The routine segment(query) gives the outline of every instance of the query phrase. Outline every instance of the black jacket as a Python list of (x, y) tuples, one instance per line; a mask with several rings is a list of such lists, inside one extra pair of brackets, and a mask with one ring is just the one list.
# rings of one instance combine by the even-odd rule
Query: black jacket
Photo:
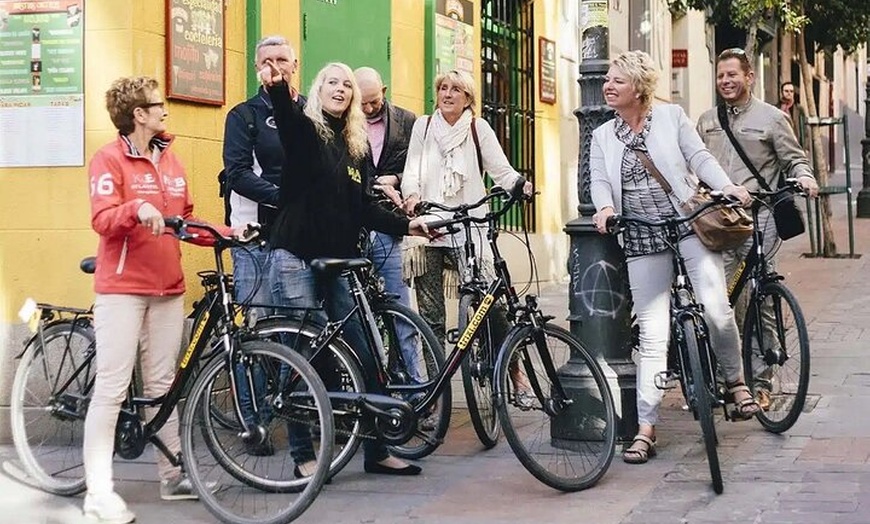
[(302, 109), (291, 101), (287, 85), (283, 83), (268, 89), (273, 103), (273, 111), (285, 156), (281, 179), (277, 218), (269, 233), (272, 247), (285, 249), (305, 260), (321, 257), (351, 258), (359, 256), (359, 237), (361, 229), (365, 227), (393, 235), (407, 234), (408, 219), (392, 214), (376, 205), (366, 188), (370, 174), (363, 158), (357, 162), (349, 156), (343, 133), (345, 121), (324, 114), (334, 133), (333, 139), (326, 143), (320, 138), (312, 121), (303, 114)]
[[(269, 96), (265, 89), (261, 87), (257, 95), (235, 106), (226, 116), (223, 151), (224, 168), (227, 178), (227, 186), (235, 194), (230, 196), (230, 213), (233, 225), (240, 225), (254, 220), (264, 225), (273, 222), (279, 198), (279, 189), (284, 155), (272, 113), (272, 104)], [(249, 127), (244, 113), (245, 108), (253, 114), (255, 128), (253, 132)], [(300, 106), (304, 106), (304, 97), (299, 96), (297, 102)]]
[(385, 100), (385, 111), (384, 115), (386, 127), (383, 146), (376, 168), (372, 159), (369, 160), (374, 177), (391, 174), (401, 177), (405, 164), (409, 142), (416, 117), (412, 112), (391, 104)]

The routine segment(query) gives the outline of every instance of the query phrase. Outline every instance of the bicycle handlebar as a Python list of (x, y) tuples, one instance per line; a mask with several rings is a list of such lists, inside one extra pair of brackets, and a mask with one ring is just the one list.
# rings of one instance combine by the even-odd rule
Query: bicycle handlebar
[[(417, 204), (415, 210), (418, 215), (433, 209), (453, 213), (454, 217), (447, 219), (434, 220), (426, 223), (429, 230), (444, 228), (467, 222), (485, 224), (492, 220), (496, 220), (506, 213), (516, 201), (523, 199), (532, 200), (524, 194), (523, 190), (526, 180), (521, 176), (509, 193), (499, 186), (494, 186), (489, 193), (476, 202), (469, 204), (461, 204), (457, 206), (448, 206), (440, 203), (423, 201)], [(487, 213), (484, 217), (474, 217), (469, 215), (470, 211), (481, 207), (496, 198), (501, 198), (505, 201), (501, 209)]]
[(261, 231), (261, 225), (256, 223), (249, 223), (241, 238), (229, 237), (223, 235), (210, 224), (188, 221), (179, 216), (164, 216), (164, 222), (166, 227), (172, 230), (172, 234), (183, 241), (191, 241), (200, 235), (188, 232), (189, 228), (202, 230), (208, 232), (214, 237), (217, 244), (224, 246), (245, 246), (257, 240)]
[(612, 215), (606, 219), (606, 229), (609, 234), (618, 234), (627, 224), (632, 223), (643, 225), (650, 227), (663, 228), (671, 226), (675, 226), (692, 221), (712, 207), (721, 204), (731, 207), (741, 207), (740, 202), (735, 200), (719, 191), (710, 191), (712, 200), (701, 205), (686, 216), (672, 218), (661, 220), (656, 220), (638, 215)]
[(796, 178), (786, 178), (784, 181), (784, 185), (772, 191), (759, 190), (750, 192), (751, 196), (756, 199), (764, 199), (775, 200), (783, 196), (787, 193), (793, 193), (800, 196), (806, 196), (807, 194)]

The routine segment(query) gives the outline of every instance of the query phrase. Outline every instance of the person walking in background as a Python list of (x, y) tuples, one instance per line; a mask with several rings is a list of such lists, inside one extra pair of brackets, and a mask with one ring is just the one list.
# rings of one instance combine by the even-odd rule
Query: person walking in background
[[(184, 168), (170, 149), (174, 137), (166, 132), (165, 120), (168, 115), (157, 81), (149, 77), (129, 77), (117, 79), (106, 93), (106, 107), (119, 136), (96, 152), (89, 165), (91, 216), (92, 227), (99, 236), (95, 282), (94, 324), (96, 339), (96, 379), (85, 422), (83, 452), (87, 491), (83, 506), (85, 515), (100, 522), (130, 523), (136, 518), (114, 489), (112, 466), (116, 422), (139, 354), (145, 397), (159, 398), (173, 383), (177, 355), (181, 343), (184, 317), (183, 304), (184, 283), (179, 239), (164, 233), (164, 215), (179, 215), (189, 220), (202, 221), (194, 217)], [(195, 499), (190, 482), (160, 451), (156, 450), (161, 498), (165, 500)], [(173, 413), (157, 435), (171, 453), (177, 456), (181, 450), (177, 413)], [(225, 236), (233, 233), (229, 227), (215, 226)], [(198, 242), (207, 245), (214, 240), (203, 234)], [(145, 412), (150, 418), (157, 410), (150, 407)]]
[[(412, 130), (416, 117), (413, 113), (389, 102), (385, 97), (387, 89), (378, 71), (369, 67), (360, 67), (354, 73), (361, 95), (362, 110), (366, 117), (366, 130), (371, 151), (367, 159), (372, 189), (388, 209), (404, 213), (400, 185)], [(385, 290), (396, 297), (401, 304), (410, 307), (410, 291), (403, 278), (402, 265), (402, 238), (373, 230), (370, 234), (370, 248), (367, 255), (371, 260), (375, 271), (383, 278)], [(414, 342), (415, 329), (399, 318), (397, 327), (400, 348), (412, 379), (418, 383), (423, 383), (419, 359)]]
[[(340, 63), (330, 63), (318, 72), (312, 84), (304, 111), (291, 100), (287, 76), (271, 61), (267, 61), (266, 67), (260, 70), (260, 77), (270, 95), (284, 155), (277, 216), (271, 229), (273, 296), (281, 299), (280, 306), (313, 307), (322, 299), (328, 319), (337, 320), (346, 317), (355, 305), (346, 281), (339, 275), (314, 274), (308, 264), (317, 257), (354, 258), (360, 255), (358, 244), (360, 231), (365, 227), (395, 236), (406, 234), (427, 235), (424, 221), (393, 214), (377, 205), (367, 188), (369, 183), (365, 160), (369, 150), (359, 88), (349, 67)], [(378, 379), (377, 364), (362, 329), (359, 318), (355, 314), (344, 327), (343, 336), (359, 357), (365, 371), (365, 387), (368, 392), (384, 394), (385, 389)], [(366, 438), (364, 442), (365, 472), (395, 475), (418, 475), (422, 469), (391, 456), (382, 440)], [(308, 477), (315, 469), (307, 466), (299, 473)]]
[[(724, 108), (715, 107), (703, 113), (698, 121), (697, 130), (708, 149), (723, 167), (733, 183), (744, 185), (751, 191), (762, 190), (763, 186), (752, 170), (755, 170), (767, 186), (772, 189), (777, 188), (780, 176), (795, 178), (807, 194), (814, 197), (818, 194), (818, 185), (813, 175), (805, 152), (800, 145), (792, 127), (794, 123), (783, 111), (752, 96), (751, 90), (754, 79), (754, 72), (743, 49), (735, 48), (723, 51), (717, 58), (716, 88), (724, 103)], [(754, 240), (750, 237), (745, 244), (737, 249), (723, 253), (726, 278), (731, 279), (751, 248)], [(758, 381), (755, 386), (757, 400), (763, 408), (768, 407), (772, 385), (768, 379), (764, 364), (757, 361), (753, 375)], [(776, 227), (770, 208), (764, 207), (760, 210), (755, 227), (762, 229), (769, 246), (777, 239)], [(774, 313), (766, 301), (762, 307), (765, 337), (772, 341), (776, 339)], [(723, 127), (720, 115), (723, 111), (736, 141), (744, 150), (752, 166), (745, 163)], [(745, 291), (735, 304), (735, 309), (738, 325), (742, 326), (747, 307), (748, 295)], [(775, 271), (775, 253), (768, 257), (769, 271)]]
[(803, 140), (803, 134), (801, 131), (801, 127), (804, 121), (805, 115), (803, 107), (797, 101), (796, 89), (794, 83), (787, 81), (780, 85), (780, 92), (779, 109), (788, 115), (795, 135), (802, 144)]
[[(605, 102), (617, 112), (615, 118), (594, 129), (590, 155), (591, 195), (596, 211), (593, 220), (599, 232), (606, 233), (606, 219), (615, 214), (642, 215), (658, 221), (681, 215), (680, 203), (688, 201), (697, 189), (698, 178), (712, 188), (748, 204), (750, 197), (745, 188), (734, 184), (705, 147), (682, 108), (672, 104), (652, 105), (658, 74), (649, 55), (640, 51), (629, 51), (621, 54), (611, 62), (603, 87)], [(623, 243), (634, 310), (640, 328), (637, 358), (637, 391), (638, 433), (622, 455), (626, 463), (641, 464), (656, 455), (656, 428), (663, 391), (655, 386), (655, 377), (666, 370), (670, 324), (670, 291), (673, 279), (673, 256), (660, 229), (631, 224), (624, 231)], [(706, 249), (687, 223), (683, 224), (679, 248), (686, 261), (686, 268), (699, 302), (704, 304), (704, 317), (709, 329), (711, 344), (724, 375), (729, 394), (734, 404), (733, 417), (748, 420), (759, 410), (744, 380), (738, 329), (727, 296), (721, 255)], [(672, 189), (669, 194), (645, 165), (645, 158), (657, 167)]]
[[(261, 86), (256, 95), (234, 107), (226, 116), (223, 152), (224, 171), (226, 182), (228, 223), (235, 228), (252, 221), (260, 223), (264, 238), (268, 238), (268, 229), (274, 220), (278, 205), (283, 153), (272, 111), (272, 102), (266, 89)], [(272, 304), (272, 287), (269, 281), (269, 244), (264, 241), (260, 245), (232, 248), (234, 298), (239, 303)], [(299, 67), (294, 49), (283, 36), (267, 36), (256, 44), (254, 67), (257, 72), (270, 60), (290, 80)], [(246, 453), (256, 456), (268, 456), (274, 452), (270, 438), (261, 442), (245, 441)], [(239, 392), (242, 412), (250, 424), (255, 424), (249, 391), (243, 387)], [(305, 99), (291, 87), (292, 102), (304, 106)], [(253, 313), (261, 318), (270, 312), (264, 308), (255, 308)], [(243, 372), (245, 368), (239, 363), (238, 371)], [(258, 383), (264, 377), (254, 377)]]

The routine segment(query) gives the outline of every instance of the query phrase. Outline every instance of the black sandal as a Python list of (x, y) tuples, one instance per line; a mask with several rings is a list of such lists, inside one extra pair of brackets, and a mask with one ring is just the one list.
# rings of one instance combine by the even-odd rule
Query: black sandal
[[(623, 451), (623, 461), (630, 464), (643, 464), (657, 455), (655, 437), (651, 438), (641, 434), (637, 434), (634, 438), (630, 446)], [(631, 449), (637, 442), (640, 442), (647, 447)]]
[[(730, 384), (726, 384), (728, 396), (727, 400), (733, 405), (730, 415), (732, 420), (748, 420), (754, 417), (761, 409), (761, 408), (751, 391), (744, 383), (740, 383)], [(740, 392), (745, 392), (748, 396), (740, 401), (736, 401), (735, 394)]]

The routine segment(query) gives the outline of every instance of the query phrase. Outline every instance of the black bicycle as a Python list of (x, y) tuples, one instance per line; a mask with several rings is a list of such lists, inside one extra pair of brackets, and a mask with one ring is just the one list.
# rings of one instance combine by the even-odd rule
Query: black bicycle
[(776, 433), (788, 431), (798, 419), (806, 401), (810, 377), (810, 346), (806, 323), (797, 299), (784, 283), (784, 277), (775, 271), (769, 263), (779, 242), (778, 238), (764, 238), (765, 222), (772, 219), (772, 215), (763, 216), (761, 211), (773, 208), (778, 202), (802, 191), (795, 179), (789, 179), (783, 187), (771, 192), (761, 191), (751, 193), (754, 198), (752, 209), (755, 225), (752, 247), (727, 285), (732, 306), (736, 306), (741, 295), (748, 285), (748, 304), (743, 322), (743, 347), (744, 369), (746, 380), (761, 408), (756, 417), (766, 430)]
[[(461, 371), (467, 406), (472, 425), (478, 438), (487, 450), (497, 445), (501, 430), (495, 400), (493, 383), (498, 351), (510, 328), (503, 300), (493, 304), (492, 313), (481, 322), (479, 335), (472, 340), (468, 350), (469, 356), (462, 360)], [(478, 254), (475, 240), (482, 232), (470, 220), (461, 224), (464, 237), (462, 244), (463, 263), (460, 269), (458, 328), (447, 332), (447, 342), (454, 344), (458, 341), (459, 335), (464, 332), (482, 303), (489, 287), (489, 281), (483, 267), (483, 260)], [(475, 207), (469, 205), (449, 206), (432, 202), (421, 202), (416, 209), (418, 216), (435, 210), (453, 215), (462, 216)], [(492, 242), (497, 242), (499, 230), (493, 227), (486, 232)], [(512, 371), (517, 377), (521, 372), (515, 364)]]
[[(350, 427), (367, 418), (377, 437), (394, 446), (401, 446), (419, 434), (419, 423), (437, 404), (476, 338), (481, 335), (480, 327), (492, 312), (492, 304), (505, 295), (515, 323), (501, 347), (495, 369), (494, 396), (502, 426), (514, 452), (526, 468), (541, 481), (562, 491), (577, 491), (594, 485), (607, 470), (615, 451), (615, 412), (608, 384), (599, 364), (569, 332), (551, 324), (538, 307), (536, 297), (529, 295), (522, 302), (512, 287), (506, 265), (492, 236), (497, 275), (439, 373), (422, 384), (384, 384), (391, 396), (360, 393), (330, 393), (337, 427)], [(318, 334), (307, 335), (312, 353), (316, 355), (338, 341), (345, 323), (354, 315), (360, 315), (372, 349), (379, 352), (379, 328), (359, 276), (371, 264), (365, 259), (313, 260), (310, 266), (316, 271), (341, 275), (348, 280), (356, 305), (346, 318), (329, 324)], [(478, 219), (460, 211), (453, 218), (432, 224), (432, 228), (447, 227), (474, 220), (495, 228), (499, 219), (518, 199), (511, 195), (500, 210)], [(528, 390), (517, 391), (509, 373), (513, 364), (523, 369), (528, 380)], [(465, 210), (470, 211), (504, 195), (503, 191), (490, 194)], [(385, 381), (390, 371), (381, 366), (378, 379)]]
[(724, 488), (717, 450), (717, 437), (712, 410), (722, 407), (726, 418), (731, 419), (726, 407), (725, 387), (717, 380), (717, 366), (710, 342), (708, 328), (703, 315), (704, 306), (697, 301), (679, 246), (681, 224), (688, 223), (717, 204), (738, 205), (727, 200), (716, 192), (712, 201), (700, 206), (687, 216), (654, 221), (643, 216), (615, 215), (607, 219), (607, 230), (612, 233), (619, 233), (626, 224), (636, 224), (661, 229), (667, 246), (673, 253), (673, 270), (674, 278), (671, 290), (670, 318), (671, 322), (668, 363), (674, 367), (656, 376), (656, 386), (661, 389), (670, 389), (679, 380), (686, 402), (694, 417), (700, 423), (714, 490), (717, 494), (721, 494)]
[[(205, 506), (224, 523), (287, 522), (299, 516), (315, 498), (326, 478), (327, 467), (319, 467), (310, 479), (295, 478), (288, 453), (277, 453), (269, 460), (245, 455), (246, 443), (259, 441), (266, 435), (283, 435), (287, 442), (287, 420), (301, 420), (320, 429), (317, 435), (309, 437), (317, 459), (331, 457), (334, 437), (333, 420), (326, 391), (317, 373), (304, 358), (282, 345), (253, 338), (234, 322), (235, 311), (231, 299), (230, 277), (223, 269), (222, 252), (240, 241), (223, 237), (209, 226), (167, 216), (166, 223), (183, 241), (197, 238), (187, 228), (209, 231), (213, 238), (216, 270), (199, 273), (206, 293), (192, 315), (196, 319), (189, 345), (183, 352), (175, 379), (168, 392), (160, 398), (142, 398), (133, 379), (116, 426), (115, 453), (125, 459), (139, 458), (149, 441), (175, 465), (183, 467)], [(12, 421), (16, 449), (28, 474), (46, 491), (69, 496), (85, 490), (81, 457), (83, 425), (94, 384), (94, 338), (90, 311), (45, 306), (38, 334), (27, 343), (13, 384)], [(172, 455), (156, 434), (186, 395), (181, 423), (182, 455)], [(236, 440), (223, 443), (214, 436), (229, 425)], [(159, 408), (151, 419), (145, 422), (145, 408)], [(244, 388), (252, 402), (242, 403), (239, 394)], [(69, 318), (54, 318), (58, 311), (73, 315)]]

